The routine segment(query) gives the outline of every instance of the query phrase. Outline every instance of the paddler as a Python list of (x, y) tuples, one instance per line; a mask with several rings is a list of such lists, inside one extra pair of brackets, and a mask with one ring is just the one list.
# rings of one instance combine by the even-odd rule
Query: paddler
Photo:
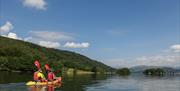
[(34, 71), (34, 77), (33, 75), (34, 81), (39, 82), (46, 82), (47, 81), (43, 73), (42, 72), (41, 67), (40, 69), (40, 65), (37, 59), (34, 63), (35, 65), (38, 69), (35, 73)]
[(53, 81), (59, 78), (55, 76), (55, 75), (50, 68), (48, 64), (45, 64), (45, 68), (47, 72), (47, 77), (48, 81)]

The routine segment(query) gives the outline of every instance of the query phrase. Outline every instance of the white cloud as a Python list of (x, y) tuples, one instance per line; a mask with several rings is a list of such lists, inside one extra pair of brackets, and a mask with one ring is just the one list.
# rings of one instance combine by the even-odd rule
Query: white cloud
[(60, 47), (60, 43), (56, 42), (46, 41), (39, 41), (39, 45), (50, 48), (56, 48)]
[(13, 28), (13, 26), (11, 22), (7, 21), (4, 25), (0, 27), (1, 36), (3, 36), (9, 38), (21, 40), (21, 38), (16, 35), (18, 34), (11, 32), (10, 32)]
[(37, 39), (51, 41), (62, 41), (73, 40), (73, 37), (70, 36), (72, 35), (64, 32), (58, 32), (44, 31), (31, 31), (30, 34), (32, 37)]
[(39, 10), (45, 10), (47, 8), (45, 6), (48, 4), (44, 1), (46, 0), (23, 0), (23, 5), (27, 7), (35, 8)]
[[(169, 51), (163, 52), (160, 53), (162, 54), (158, 54), (150, 56), (146, 56), (138, 57), (134, 59), (124, 59), (118, 58), (106, 60), (105, 63), (114, 67), (129, 67), (141, 65), (154, 66), (167, 66), (176, 67), (180, 67), (180, 59), (179, 48), (180, 46), (178, 45), (173, 45), (168, 49), (167, 50)], [(172, 50), (169, 50), (170, 48)]]
[(64, 47), (69, 48), (87, 48), (91, 45), (90, 44), (86, 42), (82, 43), (77, 43), (71, 42), (67, 42), (64, 46)]
[(32, 37), (28, 37), (24, 38), (24, 41), (29, 41), (33, 39)]
[(21, 40), (23, 38), (18, 37), (16, 33), (11, 32), (6, 35), (1, 35), (8, 38), (9, 38)]
[(156, 66), (171, 66), (175, 67), (176, 66), (180, 66), (180, 56), (176, 54), (177, 55), (173, 54), (171, 55), (159, 55), (147, 57), (147, 56), (142, 57), (138, 58), (137, 58), (135, 62), (136, 62), (136, 65), (144, 65), (153, 66), (151, 65)]
[(119, 58), (113, 59), (108, 60), (104, 62), (105, 64), (115, 67), (129, 67), (141, 65), (154, 66), (166, 66), (175, 67), (179, 67), (180, 65), (180, 56), (178, 55), (174, 55), (174, 54), (172, 55), (162, 55), (148, 56), (144, 56), (129, 60)]
[(72, 34), (67, 33), (63, 32), (59, 32), (45, 31), (30, 31), (29, 34), (29, 36), (25, 38), (24, 37), (24, 41), (27, 41), (38, 44), (39, 45), (52, 48), (58, 48), (60, 47), (60, 43), (59, 42), (69, 41), (70, 40), (74, 40), (72, 36)]
[(169, 48), (171, 49), (175, 52), (180, 52), (180, 44), (175, 44), (177, 45), (173, 45)]
[(7, 36), (8, 38), (17, 39), (18, 39), (17, 34), (10, 32)]
[[(1, 37), (2, 36), (14, 39), (22, 40), (27, 41), (38, 44), (42, 46), (48, 47), (51, 48), (58, 48), (60, 47), (60, 43), (58, 41), (64, 42), (65, 41), (71, 41), (75, 39), (71, 36), (73, 35), (68, 33), (63, 32), (59, 32), (43, 31), (30, 31), (30, 32), (29, 36), (23, 39), (19, 37), (18, 37), (16, 33), (10, 32), (9, 31), (13, 29), (13, 27), (11, 23), (10, 22), (6, 22), (6, 24), (1, 27), (0, 26), (1, 32), (6, 32), (5, 34), (1, 33)], [(90, 44), (86, 42), (84, 43), (80, 43), (68, 42), (62, 47), (71, 48), (88, 48)]]
[(13, 24), (12, 26), (11, 22), (7, 21), (4, 25), (0, 27), (0, 30), (1, 34), (7, 33), (11, 30), (13, 29)]
[(59, 48), (60, 47), (60, 43), (58, 42), (45, 40), (39, 39), (37, 39), (35, 38), (31, 36), (29, 37), (24, 38), (24, 41), (26, 41), (34, 43), (39, 45), (42, 46), (49, 48)]

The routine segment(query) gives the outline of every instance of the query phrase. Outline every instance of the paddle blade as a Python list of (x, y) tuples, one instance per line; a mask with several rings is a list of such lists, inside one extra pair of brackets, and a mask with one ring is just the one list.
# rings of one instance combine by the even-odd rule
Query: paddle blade
[(38, 60), (37, 59), (34, 63), (37, 68), (40, 69), (40, 64)]
[(50, 70), (50, 68), (48, 64), (45, 64), (45, 68), (46, 70)]

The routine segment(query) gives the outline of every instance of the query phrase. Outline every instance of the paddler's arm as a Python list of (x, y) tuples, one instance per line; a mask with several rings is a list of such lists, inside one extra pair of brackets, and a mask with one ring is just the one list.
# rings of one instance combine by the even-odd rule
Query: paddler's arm
[(39, 73), (37, 74), (38, 76), (39, 77), (43, 80), (47, 81), (44, 75), (45, 74)]

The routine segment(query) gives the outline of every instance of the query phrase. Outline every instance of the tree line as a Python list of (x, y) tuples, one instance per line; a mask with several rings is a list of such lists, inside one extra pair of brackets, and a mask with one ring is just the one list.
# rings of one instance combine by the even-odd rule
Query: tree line
[(23, 41), (11, 39), (3, 37), (0, 36), (0, 70), (9, 70), (9, 71), (13, 70), (24, 71), (32, 71), (36, 70), (36, 69), (33, 62), (35, 61), (33, 60), (39, 60), (41, 64), (41, 66), (42, 68), (44, 64), (48, 63), (53, 69), (57, 71), (62, 69), (64, 67), (65, 69), (69, 68), (73, 68), (81, 70), (90, 71), (95, 71), (99, 72), (103, 71), (105, 72), (114, 70), (113, 68), (95, 60), (93, 60), (87, 57), (77, 53), (69, 51), (57, 49), (41, 47), (42, 46), (35, 45), (35, 44)]

